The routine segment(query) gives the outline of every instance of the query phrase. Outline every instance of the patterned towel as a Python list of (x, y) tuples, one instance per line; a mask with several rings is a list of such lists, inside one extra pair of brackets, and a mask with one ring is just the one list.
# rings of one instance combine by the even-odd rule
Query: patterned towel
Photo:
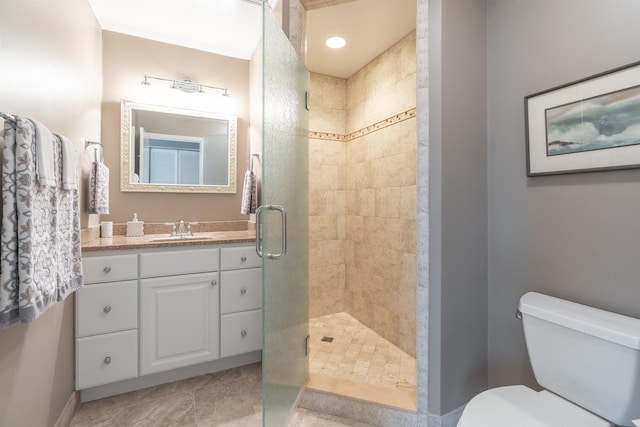
[(16, 125), (5, 122), (5, 138), (3, 150), (4, 162), (2, 166), (3, 218), (0, 245), (0, 330), (17, 321), (30, 322), (34, 320), (48, 308), (82, 286), (83, 282), (81, 259), (79, 199), (77, 190), (62, 191), (62, 144), (59, 138), (52, 138), (54, 174), (53, 178), (61, 184), (55, 187), (39, 185), (37, 178), (37, 147), (35, 126), (28, 119), (16, 118)]
[(93, 161), (90, 174), (89, 192), (88, 203), (89, 203), (88, 210), (89, 214), (109, 214), (109, 169), (101, 162)]
[(256, 174), (251, 170), (247, 170), (244, 180), (242, 200), (241, 207), (241, 214), (244, 215), (254, 214), (256, 212), (257, 198), (257, 193)]

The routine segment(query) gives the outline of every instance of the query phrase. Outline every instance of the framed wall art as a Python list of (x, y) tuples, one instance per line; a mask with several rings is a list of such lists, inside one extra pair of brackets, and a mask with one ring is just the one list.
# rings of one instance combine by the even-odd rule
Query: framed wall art
[(640, 167), (640, 61), (632, 64), (525, 97), (526, 146), (527, 152), (527, 175), (532, 176), (632, 168)]

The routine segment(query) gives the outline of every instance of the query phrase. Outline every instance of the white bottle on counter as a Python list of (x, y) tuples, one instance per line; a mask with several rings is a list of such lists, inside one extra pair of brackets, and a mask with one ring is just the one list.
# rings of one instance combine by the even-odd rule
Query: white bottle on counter
[(127, 237), (139, 237), (144, 235), (144, 221), (138, 221), (137, 213), (133, 213), (133, 220), (127, 222), (127, 231), (126, 233)]

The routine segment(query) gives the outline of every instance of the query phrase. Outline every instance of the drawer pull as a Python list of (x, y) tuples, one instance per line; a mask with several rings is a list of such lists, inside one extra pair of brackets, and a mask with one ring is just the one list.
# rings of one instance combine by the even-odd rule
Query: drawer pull
[(110, 273), (111, 269), (111, 267), (110, 266), (106, 266), (106, 268), (105, 266), (103, 270), (105, 274), (106, 272), (107, 274)]
[(246, 288), (242, 288), (240, 292), (242, 295), (245, 295), (247, 291)]
[(214, 278), (211, 282), (211, 286), (216, 286), (217, 284), (217, 280), (215, 279)]
[(247, 257), (243, 255), (241, 258), (241, 262), (245, 262), (247, 261)]
[(105, 306), (103, 310), (105, 314), (106, 313), (109, 313), (111, 311), (111, 307), (112, 306), (108, 305), (106, 306)]
[(241, 333), (241, 337), (244, 337), (242, 338), (246, 337), (247, 333), (246, 330), (242, 330)]
[(111, 358), (112, 357), (108, 356), (106, 358), (105, 356), (104, 363), (105, 364), (107, 365), (111, 363)]

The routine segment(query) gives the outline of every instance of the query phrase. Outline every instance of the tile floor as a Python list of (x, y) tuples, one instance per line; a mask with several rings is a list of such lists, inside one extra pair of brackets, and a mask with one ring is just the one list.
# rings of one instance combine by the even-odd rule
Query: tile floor
[[(239, 427), (257, 427), (262, 425), (261, 365), (258, 363), (217, 373), (205, 375), (81, 404), (71, 423), (71, 427), (211, 427), (216, 426)], [(310, 320), (310, 369), (309, 388), (411, 410), (415, 410), (415, 360), (346, 313), (339, 313)], [(318, 427), (367, 426), (365, 424), (297, 408), (289, 427)], [(331, 343), (321, 341), (325, 336), (334, 338)]]
[[(311, 341), (309, 366), (310, 376), (309, 387), (315, 389), (390, 405), (412, 410), (416, 410), (416, 365), (415, 358), (408, 355), (385, 339), (381, 337), (347, 313), (343, 312), (310, 319), (309, 324)], [(333, 338), (332, 342), (322, 341), (323, 336)]]
[[(236, 427), (262, 427), (261, 382), (261, 367), (259, 363), (212, 374), (197, 377), (81, 404), (71, 423), (71, 427), (211, 427), (215, 426)], [(321, 427), (368, 426), (354, 421), (302, 409), (297, 409), (288, 427)]]

